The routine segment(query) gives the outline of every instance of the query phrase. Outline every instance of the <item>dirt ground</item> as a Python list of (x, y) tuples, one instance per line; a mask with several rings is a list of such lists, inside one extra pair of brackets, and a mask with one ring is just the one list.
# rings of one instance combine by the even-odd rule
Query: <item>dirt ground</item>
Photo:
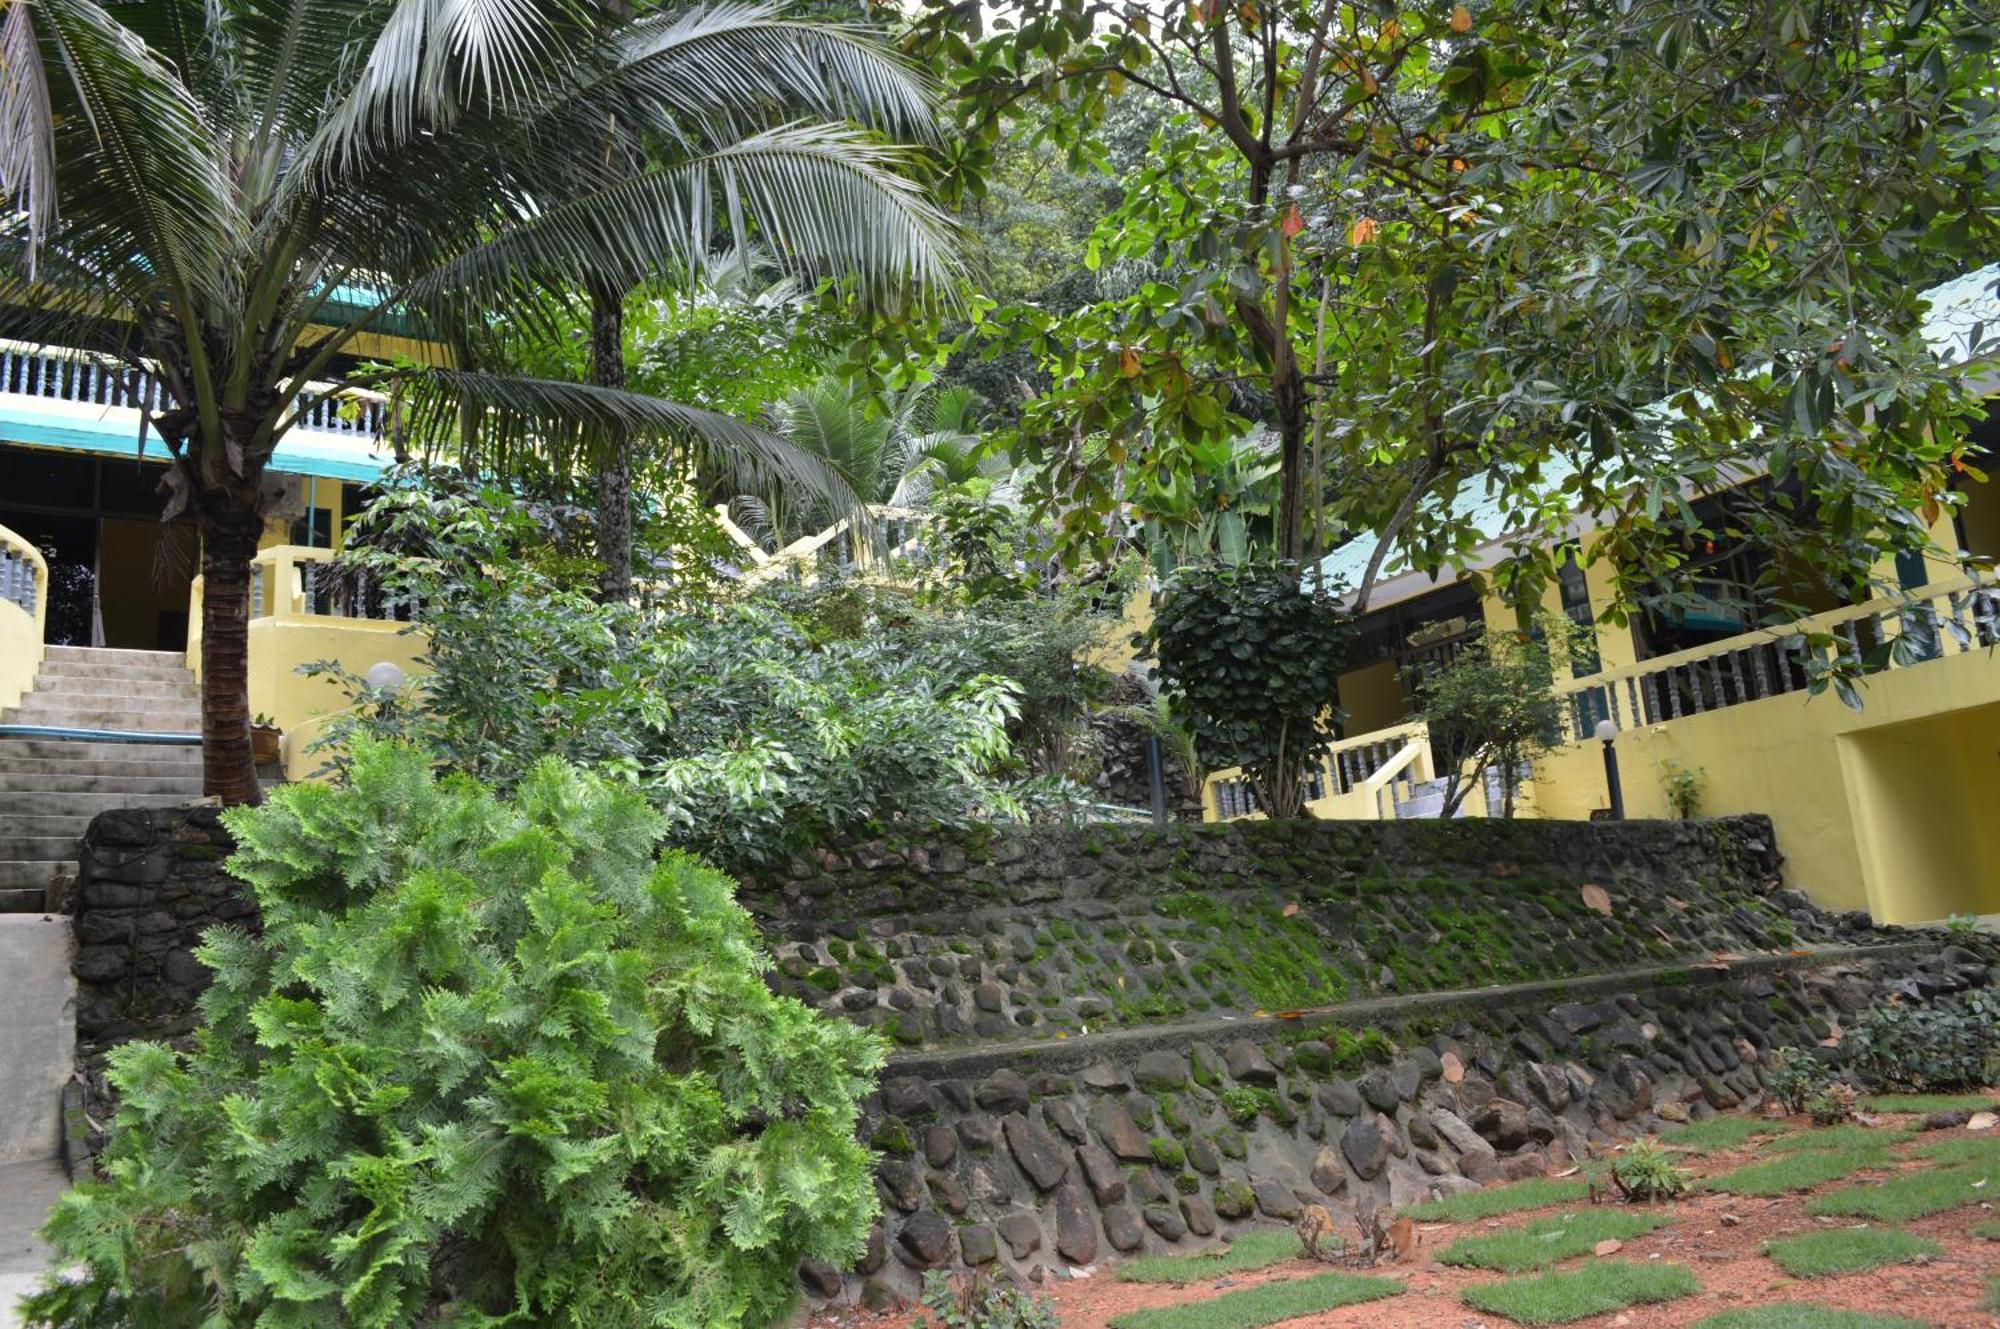
[[(1809, 1218), (1804, 1211), (1810, 1191), (1764, 1199), (1697, 1192), (1671, 1206), (1674, 1221), (1654, 1232), (1625, 1242), (1618, 1259), (1658, 1259), (1685, 1264), (1695, 1273), (1702, 1291), (1673, 1303), (1628, 1309), (1569, 1323), (1573, 1329), (1684, 1329), (1717, 1312), (1743, 1306), (1796, 1302), (1902, 1316), (1945, 1329), (2000, 1329), (2000, 1313), (1978, 1310), (1987, 1277), (2000, 1273), (2000, 1243), (1970, 1236), (1969, 1228), (2000, 1213), (2000, 1198), (1899, 1225), (1941, 1245), (1944, 1256), (1926, 1263), (1892, 1266), (1869, 1273), (1803, 1281), (1791, 1279), (1760, 1253), (1765, 1240), (1851, 1224), (1854, 1220)], [(1422, 1243), (1414, 1259), (1365, 1271), (1404, 1279), (1408, 1290), (1400, 1296), (1285, 1321), (1285, 1329), (1505, 1329), (1515, 1322), (1467, 1307), (1457, 1295), (1467, 1285), (1496, 1281), (1498, 1274), (1442, 1266), (1433, 1257), (1459, 1236), (1500, 1231), (1573, 1206), (1560, 1206), (1468, 1223), (1419, 1225)], [(1111, 1317), (1133, 1309), (1205, 1300), (1224, 1290), (1324, 1271), (1330, 1266), (1300, 1259), (1257, 1272), (1179, 1288), (1121, 1283), (1108, 1263), (1097, 1264), (1090, 1276), (1051, 1287), (1065, 1329), (1103, 1329)], [(908, 1329), (919, 1317), (834, 1309), (810, 1320), (811, 1329)], [(1762, 1156), (1754, 1144), (1682, 1161), (1697, 1176), (1718, 1175)], [(1891, 1174), (1865, 1171), (1818, 1188), (1824, 1190)], [(1882, 1125), (1914, 1124), (1917, 1119), (1884, 1116)], [(1925, 1134), (1927, 1139), (1967, 1134), (1956, 1129)], [(1811, 1123), (1798, 1118), (1789, 1124), (1807, 1130)]]

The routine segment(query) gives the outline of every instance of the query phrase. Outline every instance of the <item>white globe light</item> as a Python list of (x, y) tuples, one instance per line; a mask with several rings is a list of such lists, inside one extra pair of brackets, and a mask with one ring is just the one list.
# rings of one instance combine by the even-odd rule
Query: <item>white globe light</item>
[(401, 667), (391, 662), (383, 661), (370, 666), (364, 674), (364, 680), (371, 690), (382, 692), (392, 692), (399, 691), (405, 683), (405, 674)]
[(1619, 732), (1619, 728), (1615, 721), (1606, 718), (1598, 721), (1594, 730), (1595, 738), (1602, 742), (1609, 743), (1615, 739)]

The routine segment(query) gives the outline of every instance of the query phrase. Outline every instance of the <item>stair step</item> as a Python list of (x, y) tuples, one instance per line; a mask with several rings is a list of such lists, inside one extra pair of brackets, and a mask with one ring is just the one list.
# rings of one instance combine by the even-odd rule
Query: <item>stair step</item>
[(39, 705), (23, 705), (0, 714), (0, 723), (55, 728), (96, 729), (156, 733), (198, 733), (200, 717), (199, 706), (176, 704), (153, 707), (125, 707), (73, 706), (50, 701)]
[(23, 705), (37, 697), (60, 700), (79, 698), (114, 698), (125, 701), (141, 698), (158, 698), (199, 703), (199, 691), (192, 678), (183, 673), (179, 678), (109, 678), (75, 677), (44, 674), (37, 675), (31, 690), (23, 699)]
[[(40, 781), (61, 777), (94, 777), (118, 779), (166, 780), (198, 787), (201, 781), (201, 764), (198, 758), (155, 761), (86, 759), (32, 758), (0, 756), (0, 789), (31, 791), (61, 787), (43, 785)], [(161, 748), (168, 753), (181, 749)]]
[(0, 860), (32, 862), (73, 862), (77, 860), (78, 841), (76, 836), (47, 836), (0, 834)]
[(193, 682), (193, 674), (183, 665), (137, 666), (103, 665), (50, 666), (45, 663), (37, 674), (37, 679), (48, 679), (48, 686), (60, 688), (85, 685), (108, 686), (130, 681), (188, 685)]
[(5, 809), (10, 795), (21, 793), (67, 793), (174, 794), (195, 797), (200, 796), (202, 781), (199, 766), (195, 764), (186, 771), (160, 774), (143, 772), (133, 775), (108, 775), (60, 769), (31, 774), (20, 774), (0, 770), (0, 809)]
[(83, 835), (93, 817), (87, 813), (60, 813), (24, 815), (14, 815), (0, 803), (0, 825), (9, 834), (33, 837), (65, 836), (75, 838)]
[(39, 763), (115, 762), (155, 764), (176, 769), (186, 767), (199, 770), (201, 766), (201, 751), (198, 743), (152, 743), (65, 739), (0, 735), (0, 770), (45, 769)]
[(34, 861), (0, 860), (0, 889), (40, 891), (59, 876), (76, 874), (76, 861), (40, 860)]
[[(153, 808), (182, 806), (202, 801), (198, 796), (185, 794), (85, 793), (52, 793), (33, 792), (0, 794), (0, 834), (4, 834), (11, 817), (89, 815), (116, 808)], [(0, 852), (0, 859), (22, 856)]]
[(40, 914), (46, 912), (46, 893), (43, 887), (20, 889), (0, 888), (0, 914)]
[(44, 659), (67, 664), (107, 664), (144, 665), (185, 664), (184, 651), (70, 646), (52, 645), (45, 648)]

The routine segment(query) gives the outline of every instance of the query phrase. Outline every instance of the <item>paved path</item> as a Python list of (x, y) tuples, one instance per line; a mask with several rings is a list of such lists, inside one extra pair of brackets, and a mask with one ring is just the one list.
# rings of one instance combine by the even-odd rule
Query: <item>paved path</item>
[(0, 1329), (18, 1329), (20, 1322), (15, 1310), (17, 1299), (34, 1287), (49, 1264), (51, 1252), (33, 1236), (59, 1194), (67, 1187), (67, 1177), (61, 1164), (53, 1159), (0, 1164)]

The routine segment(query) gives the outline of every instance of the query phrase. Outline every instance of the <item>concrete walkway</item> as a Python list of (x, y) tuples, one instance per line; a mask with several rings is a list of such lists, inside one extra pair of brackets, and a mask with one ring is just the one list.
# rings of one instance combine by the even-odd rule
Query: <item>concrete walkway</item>
[(39, 1284), (43, 1271), (50, 1266), (51, 1252), (33, 1236), (57, 1198), (68, 1185), (63, 1165), (53, 1158), (0, 1165), (0, 1329), (18, 1329), (21, 1323), (15, 1309), (18, 1299)]

